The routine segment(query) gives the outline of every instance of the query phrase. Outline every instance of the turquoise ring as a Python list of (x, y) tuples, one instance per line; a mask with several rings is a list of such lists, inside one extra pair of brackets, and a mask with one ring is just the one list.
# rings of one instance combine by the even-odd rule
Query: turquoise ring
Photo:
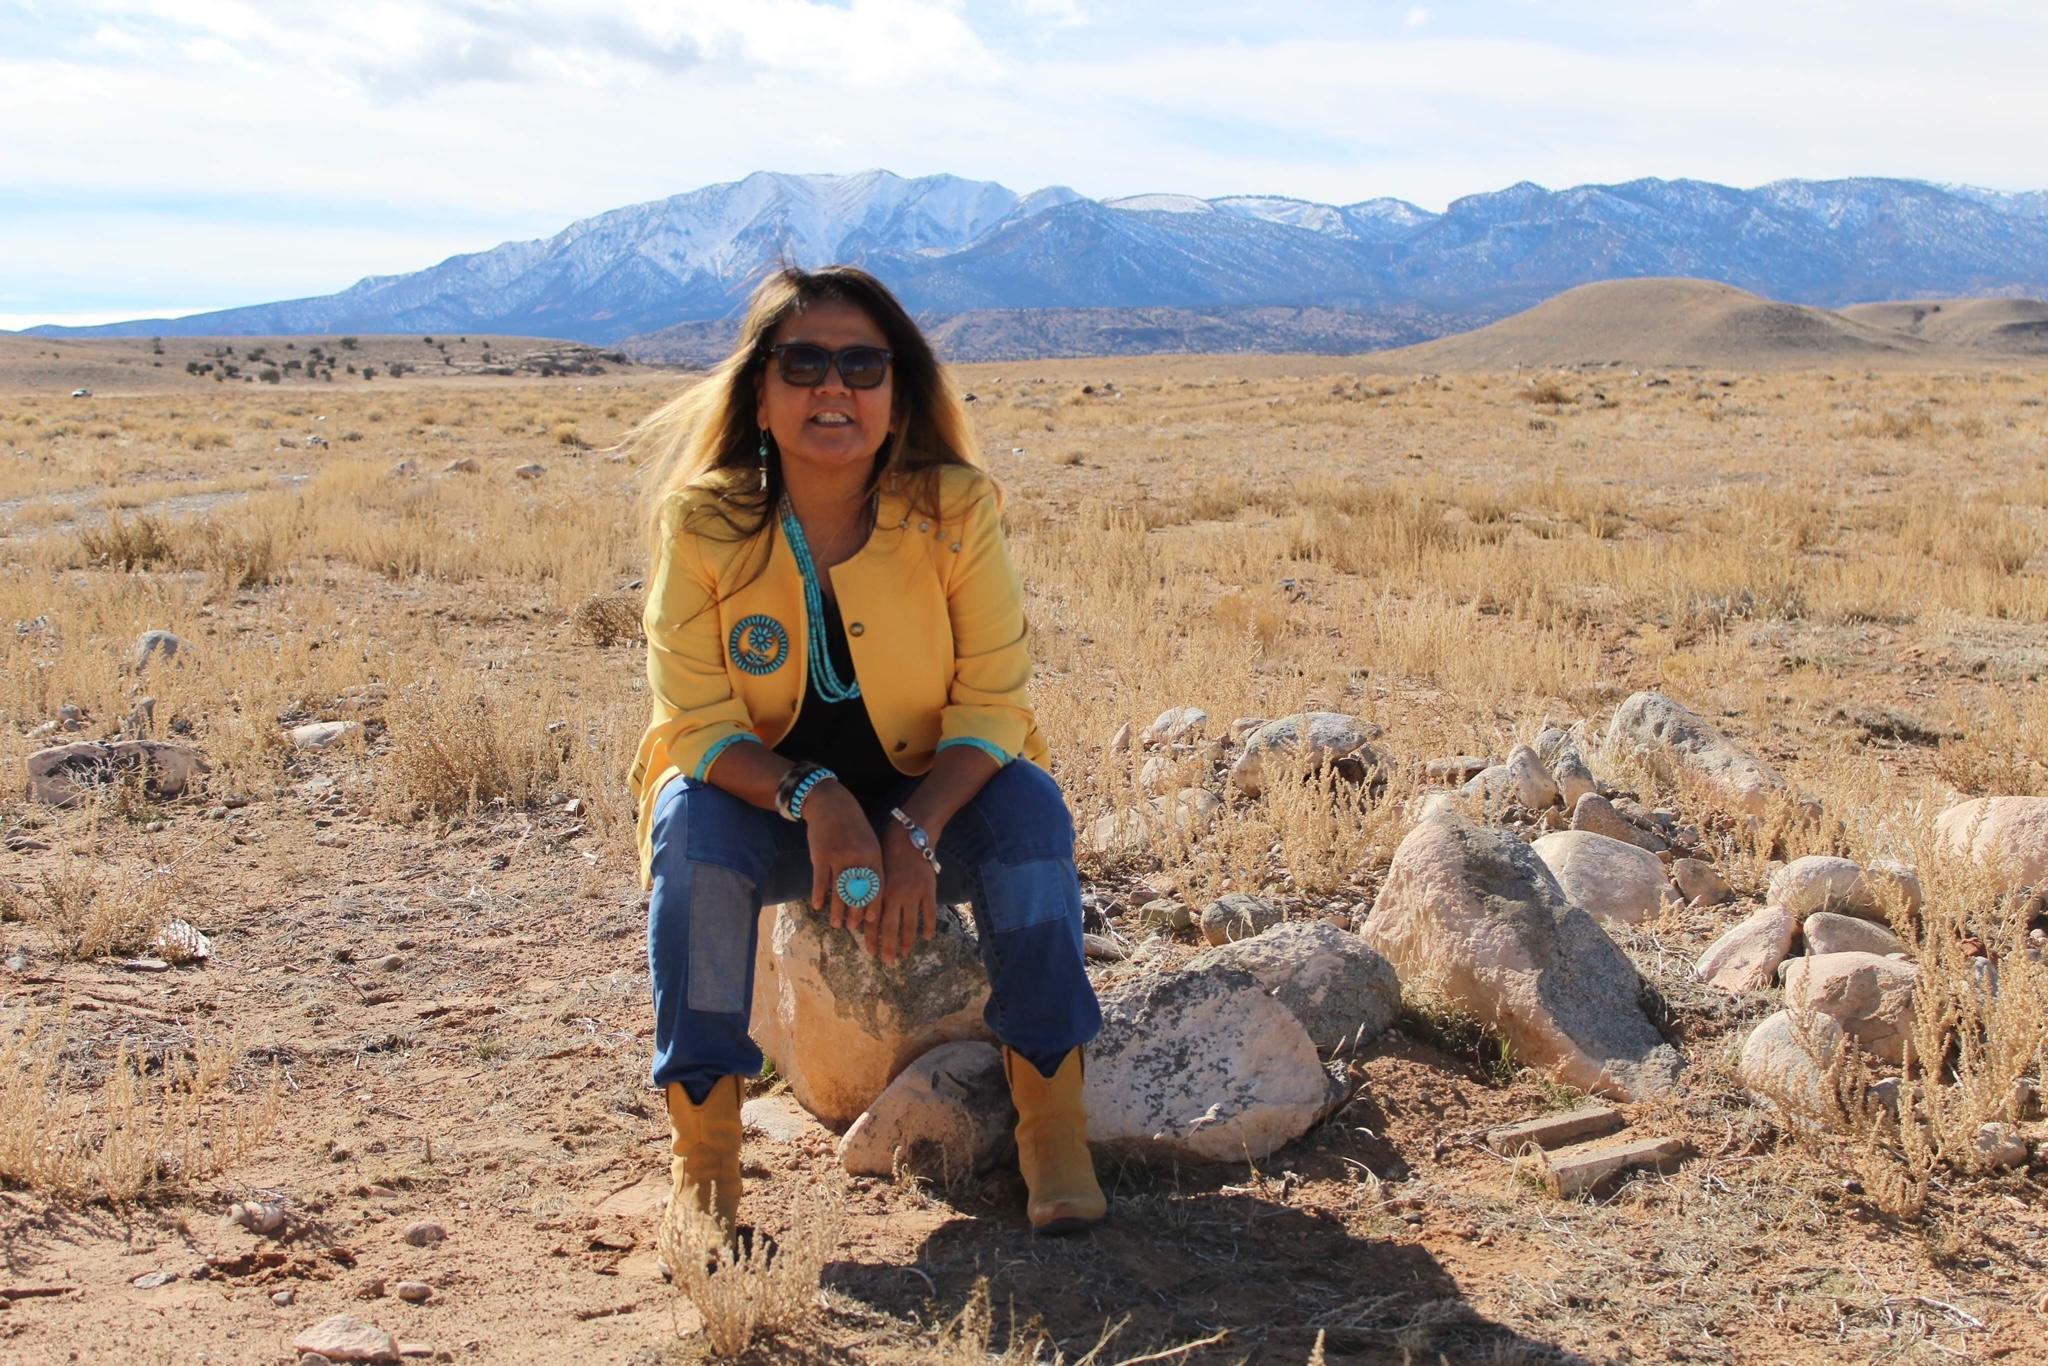
[(881, 890), (881, 878), (875, 870), (864, 866), (853, 866), (843, 870), (836, 879), (835, 890), (844, 904), (855, 910), (863, 910), (877, 899)]

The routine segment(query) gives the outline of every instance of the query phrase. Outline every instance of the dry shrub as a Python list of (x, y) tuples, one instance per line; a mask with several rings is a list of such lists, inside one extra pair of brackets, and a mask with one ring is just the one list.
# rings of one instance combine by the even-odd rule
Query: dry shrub
[(385, 710), (392, 748), (386, 761), (396, 775), (395, 794), (401, 803), (425, 814), (451, 815), (495, 803), (524, 807), (547, 795), (562, 772), (571, 747), (565, 727), (554, 727), (548, 708), (555, 694), (504, 686), (490, 691), (472, 682), (453, 686), (418, 685), (393, 698)]
[(222, 428), (209, 426), (186, 428), (180, 438), (185, 447), (195, 452), (228, 447), (232, 441), (232, 433)]
[(572, 623), (578, 639), (602, 649), (622, 643), (636, 643), (643, 639), (641, 601), (636, 595), (625, 593), (593, 595), (580, 604), (573, 615)]
[(1575, 401), (1571, 392), (1555, 380), (1545, 380), (1532, 383), (1530, 387), (1523, 391), (1522, 396), (1528, 402), (1539, 405), (1565, 405)]
[(88, 565), (131, 571), (169, 562), (176, 553), (168, 528), (158, 519), (145, 514), (137, 516), (133, 521), (124, 521), (119, 513), (109, 508), (107, 522), (99, 528), (80, 528), (76, 534), (79, 551)]
[(272, 1134), (282, 1108), (276, 1088), (235, 1085), (236, 1048), (232, 1043), (200, 1040), (188, 1056), (173, 1054), (155, 1071), (122, 1043), (105, 1081), (94, 1089), (76, 1089), (66, 1081), (63, 1063), (75, 1051), (66, 1011), (36, 1010), (0, 1046), (0, 1178), (53, 1196), (125, 1204), (143, 1196), (216, 1178)]
[[(814, 1188), (779, 1245), (757, 1234), (742, 1248), (727, 1243), (721, 1222), (690, 1204), (671, 1204), (657, 1233), (657, 1249), (673, 1270), (675, 1292), (695, 1306), (703, 1322), (705, 1335), (715, 1355), (728, 1358), (740, 1355), (758, 1335), (790, 1333), (819, 1309), (823, 1267), (838, 1247), (845, 1220), (844, 1186), (830, 1184)], [(721, 1249), (708, 1257), (705, 1248)]]
[(102, 872), (80, 862), (13, 885), (0, 884), (0, 918), (19, 920), (50, 934), (56, 953), (71, 960), (136, 953), (149, 949), (170, 919), (170, 910), (186, 891), (174, 875), (161, 873), (131, 874)]

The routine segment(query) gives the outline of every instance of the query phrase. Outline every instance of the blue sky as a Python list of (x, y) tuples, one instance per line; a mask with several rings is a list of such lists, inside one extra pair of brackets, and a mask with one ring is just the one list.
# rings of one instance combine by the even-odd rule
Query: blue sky
[(1278, 193), (1342, 203), (1389, 194), (1438, 210), (1454, 197), (1530, 179), (1553, 187), (1655, 175), (1752, 185), (1787, 176), (1899, 175), (2009, 189), (2048, 189), (2047, 5), (1985, 0), (1774, 0), (1213, 3), (1064, 0), (356, 0), (306, 7), (259, 0), (0, 0), (0, 328), (169, 314), (334, 291), (365, 275), (418, 269), (454, 253), (551, 233), (578, 217), (759, 171), (954, 173), (1028, 189), (1063, 183), (1090, 195)]

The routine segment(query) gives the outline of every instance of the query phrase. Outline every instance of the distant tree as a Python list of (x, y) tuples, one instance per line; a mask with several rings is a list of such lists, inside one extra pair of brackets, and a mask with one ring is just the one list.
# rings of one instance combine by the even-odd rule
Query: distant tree
[(378, 372), (378, 368), (373, 365), (364, 365), (361, 372), (363, 380), (369, 380), (374, 379)]
[(349, 363), (346, 368), (346, 373), (352, 376), (357, 373), (356, 367), (353, 363)]
[(160, 355), (165, 354), (161, 337), (152, 337), (152, 344), (153, 354)]
[(338, 344), (345, 350), (352, 350), (356, 349), (359, 343), (359, 338), (355, 336), (343, 336), (338, 339)]
[(266, 383), (275, 384), (280, 382), (281, 376), (279, 369), (274, 366), (267, 366), (259, 372), (259, 378)]
[(196, 374), (201, 373), (200, 363), (196, 360), (188, 360), (185, 364), (185, 371), (189, 374)]
[(435, 344), (433, 336), (423, 336), (422, 340), (425, 345), (432, 346)]

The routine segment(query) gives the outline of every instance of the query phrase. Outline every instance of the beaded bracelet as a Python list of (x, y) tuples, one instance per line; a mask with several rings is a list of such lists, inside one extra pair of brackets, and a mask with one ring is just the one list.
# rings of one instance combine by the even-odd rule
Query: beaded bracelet
[(793, 822), (801, 822), (804, 805), (811, 792), (826, 780), (835, 780), (837, 775), (831, 770), (820, 766), (813, 766), (795, 786), (788, 800), (784, 815)]

